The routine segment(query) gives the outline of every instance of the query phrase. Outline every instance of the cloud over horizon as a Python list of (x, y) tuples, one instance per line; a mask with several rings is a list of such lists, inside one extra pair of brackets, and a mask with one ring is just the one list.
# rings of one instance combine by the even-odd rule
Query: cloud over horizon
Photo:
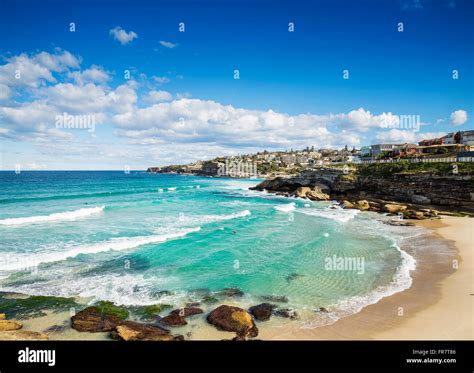
[[(0, 68), (0, 136), (11, 141), (31, 143), (45, 156), (75, 156), (80, 148), (89, 150), (94, 154), (106, 158), (124, 154), (137, 162), (148, 162), (154, 159), (160, 162), (189, 162), (197, 159), (269, 149), (280, 150), (310, 146), (323, 147), (361, 146), (372, 140), (383, 142), (414, 142), (423, 138), (441, 136), (441, 132), (420, 133), (397, 128), (398, 117), (390, 112), (375, 114), (362, 107), (347, 112), (318, 114), (309, 113), (291, 114), (270, 109), (264, 110), (248, 109), (218, 102), (210, 99), (189, 98), (189, 94), (171, 93), (131, 79), (113, 84), (114, 74), (99, 65), (82, 66), (82, 58), (57, 48), (56, 53), (40, 52), (30, 55), (25, 53), (7, 58)], [(55, 128), (55, 118), (63, 113), (94, 116), (100, 134), (88, 138), (84, 132)], [(467, 122), (467, 111), (457, 110), (451, 114), (451, 122), (456, 126)], [(146, 80), (157, 84), (168, 82), (164, 77), (153, 76)], [(19, 80), (14, 76), (19, 70), (21, 74)], [(38, 164), (48, 163), (39, 159)], [(396, 127), (387, 127), (387, 123)]]

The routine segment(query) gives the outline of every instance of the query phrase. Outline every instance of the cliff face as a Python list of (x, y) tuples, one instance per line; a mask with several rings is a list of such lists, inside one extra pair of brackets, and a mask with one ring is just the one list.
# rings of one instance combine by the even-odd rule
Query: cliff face
[(362, 176), (354, 172), (346, 174), (337, 170), (322, 170), (303, 173), (295, 177), (287, 178), (277, 178), (263, 181), (253, 189), (288, 194), (294, 194), (299, 187), (321, 188), (326, 189), (332, 199), (338, 200), (377, 199), (423, 205), (429, 205), (451, 207), (457, 210), (474, 211), (474, 181), (471, 175), (451, 175), (441, 176), (425, 173), (394, 174), (387, 176), (376, 175)]

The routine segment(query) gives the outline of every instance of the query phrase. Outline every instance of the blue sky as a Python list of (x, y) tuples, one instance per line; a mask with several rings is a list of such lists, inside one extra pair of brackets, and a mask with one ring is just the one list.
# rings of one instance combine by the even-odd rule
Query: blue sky
[[(327, 146), (359, 146), (380, 142), (410, 142), (452, 131), (472, 128), (473, 95), (474, 5), (472, 1), (447, 0), (309, 1), (304, 2), (276, 1), (101, 1), (0, 1), (0, 107), (1, 169), (12, 169), (17, 163), (26, 169), (122, 169), (125, 165), (138, 168), (266, 149), (298, 148), (304, 145)], [(55, 117), (63, 113), (93, 116), (97, 124), (93, 131), (55, 127)], [(397, 128), (398, 115), (419, 115), (422, 126), (418, 131)], [(22, 78), (13, 80), (12, 73), (22, 69)], [(387, 119), (393, 124), (388, 129), (379, 124)], [(124, 70), (131, 71), (131, 80), (124, 79)], [(459, 79), (452, 79), (452, 70), (459, 71)], [(70, 21), (76, 24), (75, 33), (69, 30)], [(179, 22), (185, 23), (185, 32), (179, 32)], [(288, 30), (289, 21), (294, 23), (294, 33)], [(349, 79), (343, 79), (343, 70), (348, 70)], [(398, 31), (398, 22), (403, 22), (403, 32)], [(234, 80), (236, 68), (241, 76)], [(121, 41), (117, 30), (123, 30)]]

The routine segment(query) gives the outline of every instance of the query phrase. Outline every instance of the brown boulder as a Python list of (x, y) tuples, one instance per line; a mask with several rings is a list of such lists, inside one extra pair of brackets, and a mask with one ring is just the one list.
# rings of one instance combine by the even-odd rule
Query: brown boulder
[(174, 310), (170, 312), (170, 315), (178, 315), (182, 317), (186, 317), (191, 316), (198, 314), (202, 314), (203, 312), (203, 310), (197, 307), (185, 307), (183, 308)]
[(406, 205), (394, 204), (385, 204), (383, 207), (383, 211), (386, 212), (391, 213), (395, 213), (402, 212), (407, 210), (407, 206)]
[(325, 193), (320, 187), (315, 187), (314, 189), (306, 193), (306, 197), (311, 200), (319, 201), (324, 200), (329, 200), (330, 198), (329, 194)]
[(299, 187), (295, 190), (294, 194), (296, 197), (305, 198), (307, 197), (307, 193), (311, 192), (313, 190), (309, 187)]
[(263, 304), (256, 305), (249, 308), (249, 312), (254, 316), (256, 320), (261, 321), (265, 321), (270, 319), (273, 310), (275, 306), (271, 304), (267, 303), (261, 303)]
[(159, 323), (164, 325), (167, 326), (182, 326), (187, 325), (187, 322), (184, 317), (179, 315), (180, 314), (169, 314), (168, 316), (164, 317), (160, 320), (159, 319)]
[(128, 321), (123, 321), (121, 325), (118, 325), (112, 335), (112, 337), (120, 340), (129, 341), (165, 341), (178, 340), (183, 338), (180, 336), (174, 336), (170, 334), (168, 330), (159, 327), (154, 325), (142, 324), (136, 322)]
[(0, 320), (0, 331), (11, 331), (20, 329), (24, 326), (20, 323), (12, 320)]
[(368, 210), (370, 208), (370, 204), (369, 203), (367, 200), (360, 200), (356, 202), (355, 206), (360, 210)]
[(71, 327), (76, 330), (82, 332), (106, 332), (114, 330), (116, 326), (123, 322), (121, 319), (113, 315), (104, 314), (100, 312), (98, 308), (94, 307), (88, 307), (71, 317)]
[(342, 201), (342, 208), (347, 209), (353, 209), (355, 208), (354, 204), (346, 200)]
[(185, 318), (191, 316), (198, 314), (202, 314), (203, 310), (199, 308), (195, 307), (183, 307), (185, 308), (178, 309), (171, 311), (169, 315), (160, 319), (160, 323), (167, 326), (182, 326), (187, 325)]
[(234, 332), (240, 337), (256, 337), (258, 334), (258, 330), (252, 317), (247, 311), (238, 307), (222, 305), (211, 312), (207, 317), (207, 321), (218, 329), (220, 330)]

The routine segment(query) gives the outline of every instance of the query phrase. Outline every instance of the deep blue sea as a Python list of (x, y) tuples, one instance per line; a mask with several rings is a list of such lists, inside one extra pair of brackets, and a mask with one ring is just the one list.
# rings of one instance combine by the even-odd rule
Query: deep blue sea
[[(357, 311), (366, 304), (374, 303), (382, 297), (407, 288), (411, 283), (410, 272), (415, 266), (414, 259), (402, 250), (403, 242), (411, 239), (406, 230), (384, 224), (375, 214), (342, 209), (333, 203), (291, 199), (247, 189), (260, 181), (255, 179), (206, 178), (193, 176), (150, 174), (140, 171), (132, 171), (128, 174), (118, 171), (46, 171), (13, 173), (0, 171), (0, 289), (42, 295), (78, 296), (94, 300), (108, 300), (127, 305), (143, 305), (166, 301), (177, 305), (192, 301), (199, 301), (204, 293), (212, 293), (233, 287), (241, 289), (245, 294), (239, 301), (244, 305), (256, 304), (267, 296), (288, 297), (287, 305), (299, 310), (312, 310), (325, 307), (341, 315)], [(328, 268), (328, 259), (347, 258), (364, 266), (355, 268)]]

